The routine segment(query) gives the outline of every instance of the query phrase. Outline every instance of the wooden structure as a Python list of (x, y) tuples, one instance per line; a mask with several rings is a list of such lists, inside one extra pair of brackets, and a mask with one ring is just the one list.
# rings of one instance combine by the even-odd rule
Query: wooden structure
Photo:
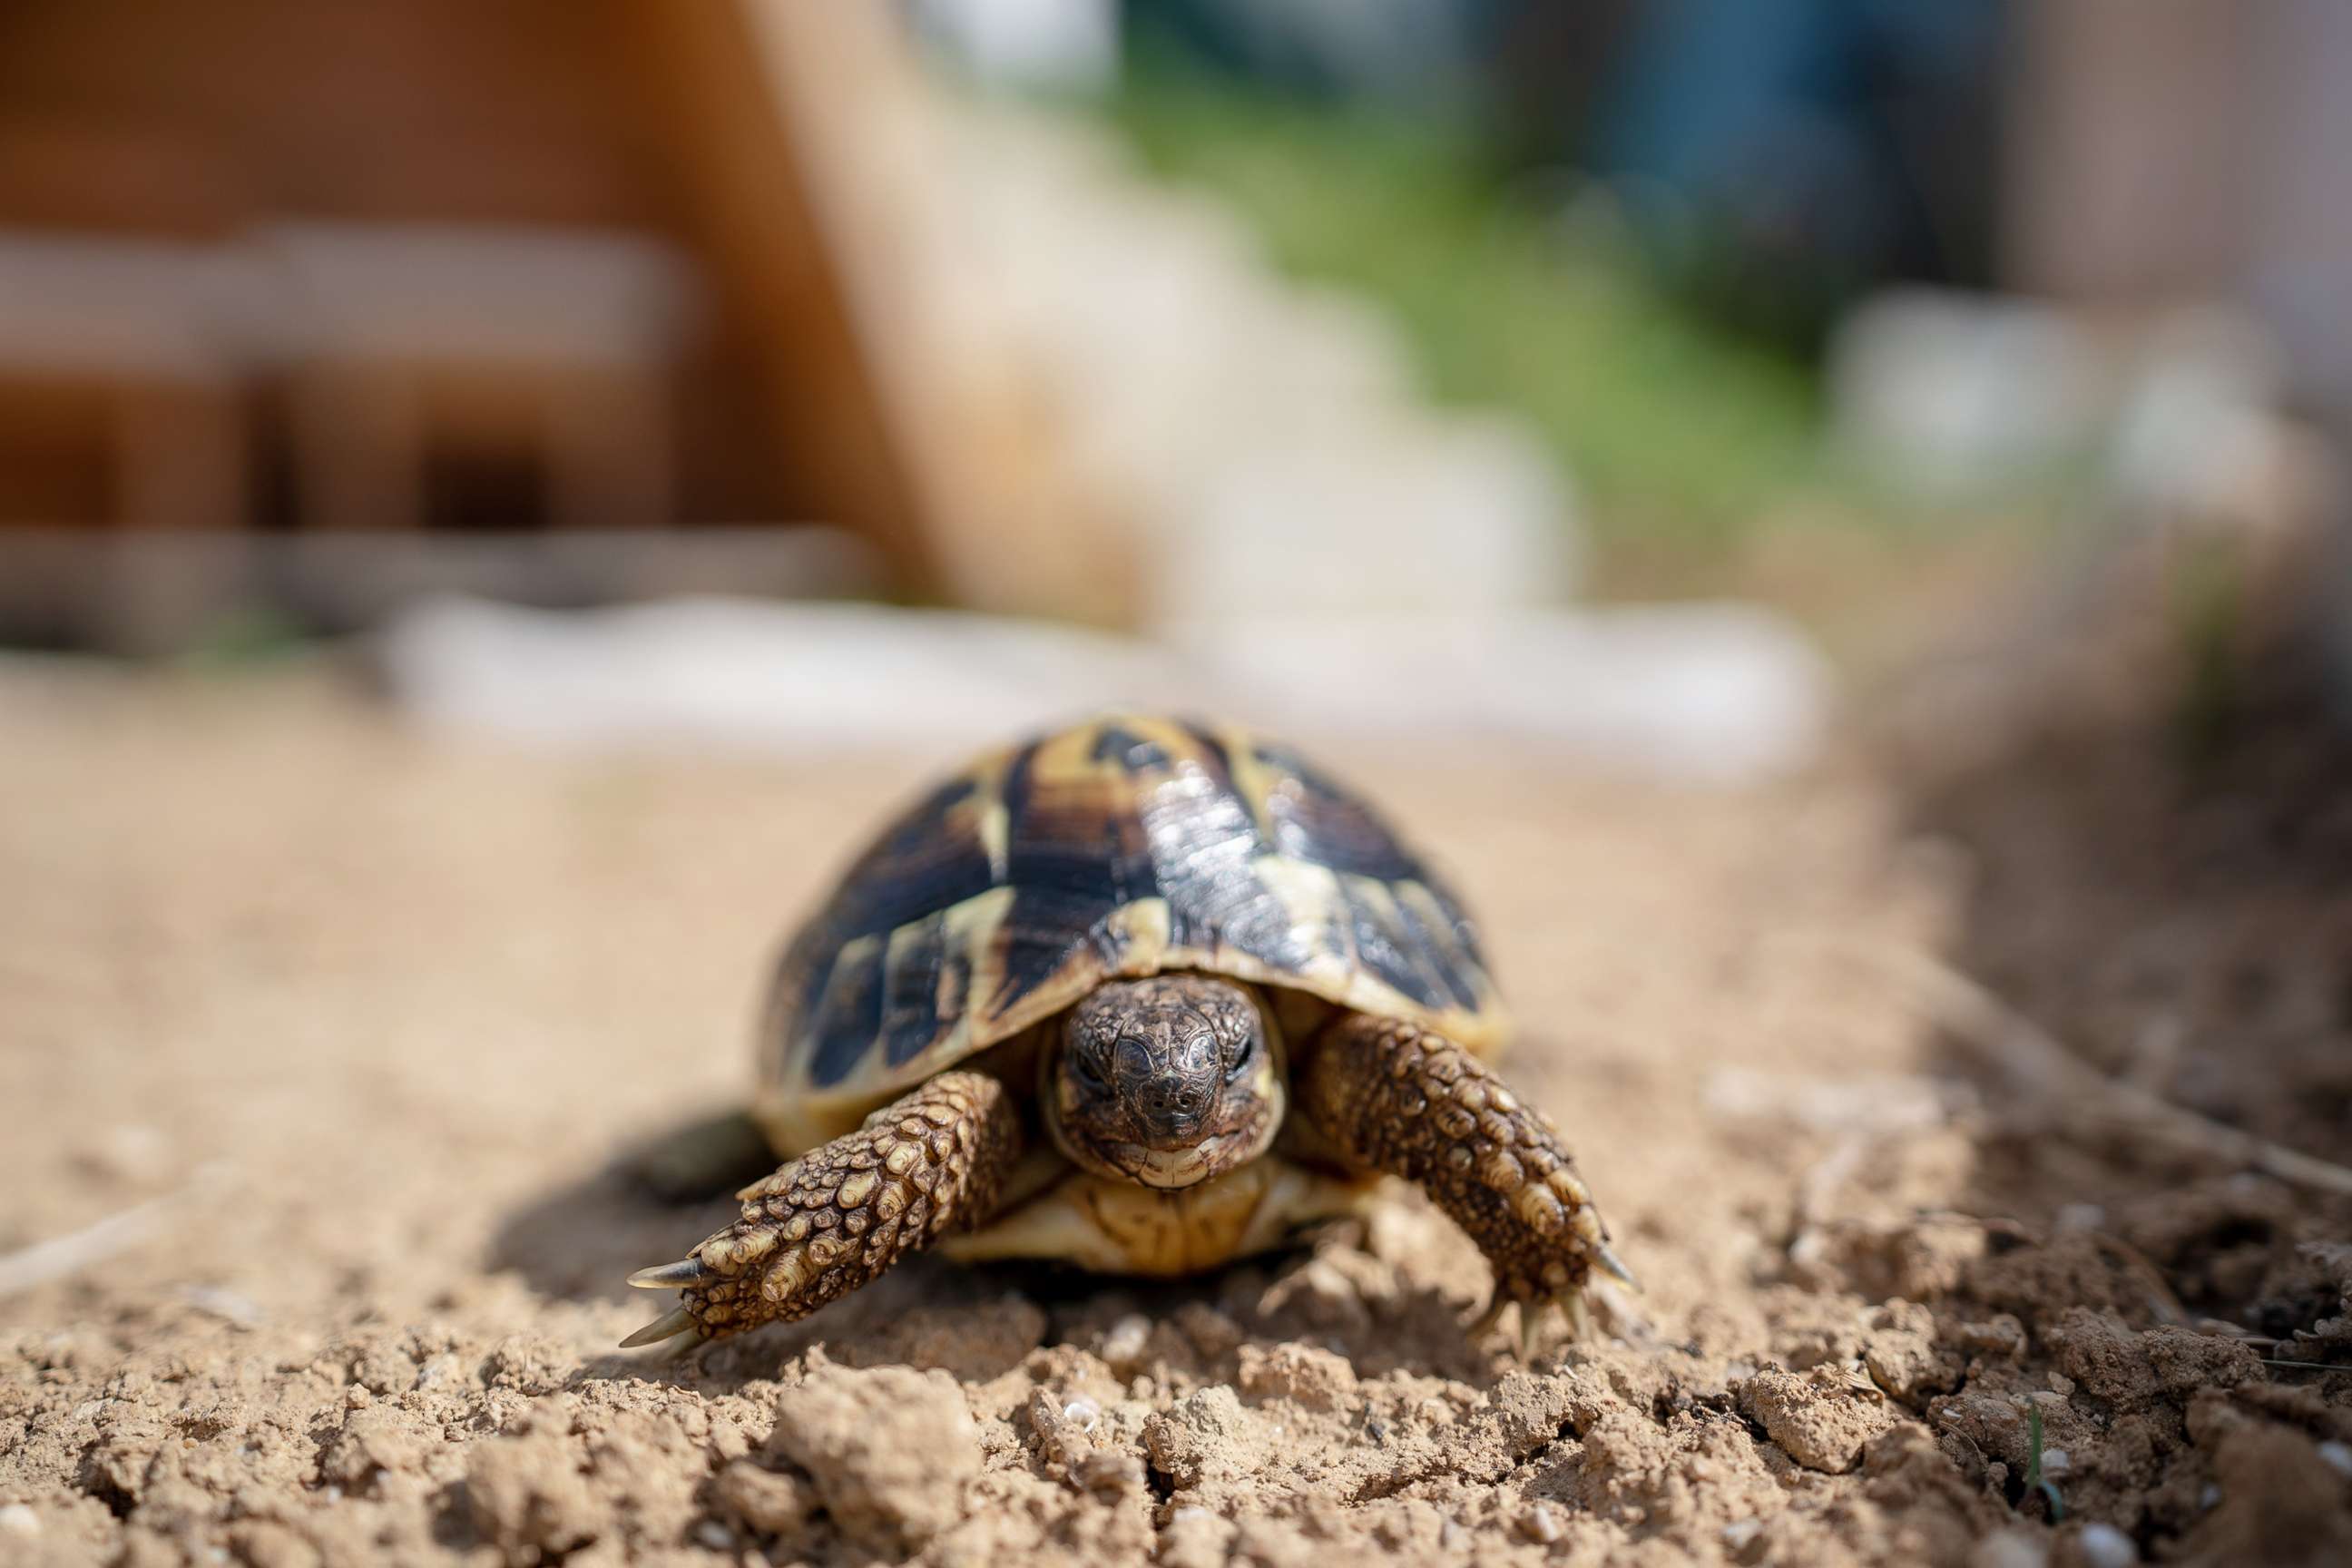
[(401, 0), (355, 8), (262, 0), (161, 7), (133, 0), (21, 0), (0, 10), (0, 552), (12, 527), (224, 534), (519, 532), (826, 521), (870, 541), (899, 591), (1013, 609), (1049, 609), (1002, 578), (971, 578), (1000, 524), (1073, 516), (1048, 432), (1022, 386), (1019, 353), (963, 299), (944, 306), (925, 96), (887, 7), (805, 5), (784, 0)]

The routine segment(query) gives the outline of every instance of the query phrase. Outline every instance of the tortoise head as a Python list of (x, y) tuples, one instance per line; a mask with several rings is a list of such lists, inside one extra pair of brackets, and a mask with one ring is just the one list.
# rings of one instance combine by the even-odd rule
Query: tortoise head
[(1045, 1122), (1055, 1143), (1076, 1163), (1097, 1174), (1164, 1189), (1185, 1188), (1256, 1159), (1269, 1146), (1285, 1115), (1286, 1095), (1277, 1038), (1248, 988), (1230, 981), (1192, 973), (1103, 984), (1072, 1009), (1043, 1058), (1041, 1093)]

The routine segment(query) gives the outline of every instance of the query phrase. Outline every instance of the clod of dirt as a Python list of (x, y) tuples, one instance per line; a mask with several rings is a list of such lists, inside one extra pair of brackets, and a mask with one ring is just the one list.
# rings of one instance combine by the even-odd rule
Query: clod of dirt
[(1239, 1352), (1239, 1380), (1243, 1393), (1257, 1402), (1286, 1397), (1310, 1410), (1336, 1411), (1356, 1395), (1358, 1381), (1354, 1369), (1341, 1357), (1309, 1345), (1289, 1342), (1268, 1348), (1244, 1346)]
[(1914, 1405), (1927, 1395), (1947, 1391), (1957, 1384), (1962, 1370), (1958, 1358), (1938, 1348), (1936, 1315), (1923, 1305), (1897, 1299), (1872, 1310), (1863, 1348), (1864, 1362), (1872, 1380), (1889, 1395)]
[(862, 1370), (822, 1365), (778, 1396), (770, 1448), (808, 1472), (825, 1510), (847, 1539), (874, 1552), (914, 1552), (961, 1517), (963, 1483), (982, 1469), (979, 1431), (955, 1380), (946, 1373), (888, 1366)]
[(737, 1459), (724, 1467), (714, 1480), (711, 1496), (717, 1512), (755, 1536), (767, 1539), (797, 1536), (819, 1504), (809, 1482), (798, 1476), (766, 1469), (749, 1459)]
[(2180, 1403), (2201, 1388), (2229, 1388), (2261, 1378), (2262, 1368), (2252, 1350), (2242, 1342), (2168, 1328), (2137, 1334), (2115, 1318), (2078, 1307), (2067, 1310), (2047, 1335), (2062, 1372), (2087, 1393), (2122, 1411), (2143, 1410), (2160, 1402)]
[(2189, 1548), (2205, 1562), (2337, 1564), (2352, 1561), (2352, 1517), (2344, 1507), (2344, 1479), (2305, 1436), (2270, 1423), (2250, 1422), (2229, 1432), (2219, 1444), (2214, 1465), (2216, 1483), (2212, 1506), (2189, 1538)]
[(320, 1477), (323, 1483), (340, 1486), (352, 1494), (375, 1495), (383, 1477), (417, 1470), (424, 1466), (425, 1443), (407, 1412), (370, 1405), (350, 1411), (341, 1430), (324, 1441), (320, 1453)]
[(486, 1440), (474, 1447), (468, 1457), (466, 1483), (475, 1529), (511, 1563), (530, 1563), (560, 1555), (587, 1543), (597, 1535), (603, 1519), (578, 1466), (579, 1447), (568, 1437), (564, 1423), (542, 1420), (520, 1435)]
[(1880, 1390), (1826, 1364), (1801, 1376), (1774, 1367), (1760, 1371), (1747, 1380), (1741, 1390), (1742, 1407), (1790, 1457), (1806, 1468), (1839, 1475), (1853, 1468), (1866, 1442), (1893, 1426), (1895, 1418)]
[(1254, 1465), (1254, 1425), (1246, 1420), (1237, 1394), (1229, 1386), (1214, 1385), (1194, 1392), (1170, 1411), (1153, 1415), (1145, 1425), (1144, 1436), (1152, 1468), (1168, 1477), (1179, 1490), (1193, 1488), (1211, 1479), (1226, 1479), (1244, 1473)]

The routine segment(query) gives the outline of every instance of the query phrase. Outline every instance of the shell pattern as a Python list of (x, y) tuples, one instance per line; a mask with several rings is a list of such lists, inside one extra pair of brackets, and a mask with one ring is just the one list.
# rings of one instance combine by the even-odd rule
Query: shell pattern
[(1506, 1025), (1471, 922), (1447, 888), (1397, 840), (1375, 811), (1288, 747), (1227, 726), (1142, 714), (1108, 715), (982, 756), (903, 813), (855, 863), (825, 906), (791, 941), (776, 974), (760, 1042), (764, 1095), (809, 1101), (879, 1100), (1072, 1005), (1103, 979), (1189, 969), (1310, 992), (1346, 1007), (1421, 1022), (1486, 1055), (1498, 1046)]

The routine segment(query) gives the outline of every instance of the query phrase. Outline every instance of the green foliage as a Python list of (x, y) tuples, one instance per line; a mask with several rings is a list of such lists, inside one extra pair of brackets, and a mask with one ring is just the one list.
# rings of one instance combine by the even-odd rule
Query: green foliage
[(290, 619), (266, 605), (254, 605), (225, 612), (207, 624), (182, 653), (178, 661), (188, 668), (208, 669), (241, 668), (283, 662), (307, 653), (314, 645), (306, 633)]
[(2028, 1493), (2038, 1491), (2045, 1497), (2051, 1523), (2062, 1522), (2065, 1512), (2063, 1501), (2055, 1485), (2042, 1476), (2043, 1426), (2042, 1414), (2038, 1405), (2029, 1403), (2027, 1409), (2030, 1449), (2029, 1461), (2024, 1484)]
[(1604, 538), (1639, 533), (1703, 544), (1733, 538), (1777, 497), (1817, 482), (1817, 388), (1807, 368), (1710, 324), (1655, 285), (1612, 224), (1565, 219), (1562, 201), (1538, 202), (1495, 179), (1466, 136), (1450, 124), (1278, 98), (1146, 68), (1109, 110), (1152, 170), (1219, 194), (1251, 220), (1276, 262), (1295, 275), (1349, 286), (1389, 308), (1406, 331), (1425, 388), (1440, 401), (1513, 408), (1532, 420), (1594, 501), (1595, 524)]

